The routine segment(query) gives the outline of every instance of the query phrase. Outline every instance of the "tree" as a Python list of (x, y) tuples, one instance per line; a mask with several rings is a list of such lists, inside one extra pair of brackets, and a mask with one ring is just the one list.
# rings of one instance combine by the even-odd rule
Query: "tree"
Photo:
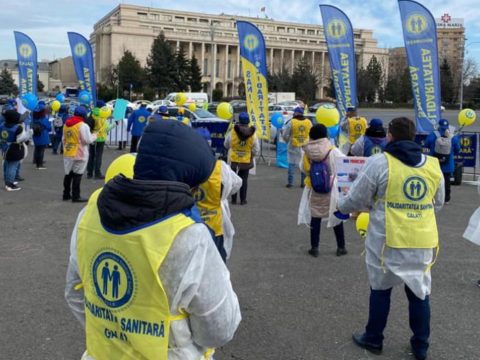
[(139, 61), (130, 51), (126, 50), (123, 55), (118, 64), (116, 70), (118, 76), (119, 86), (122, 91), (130, 90), (130, 84), (136, 92), (141, 92), (143, 86), (144, 78), (144, 71)]
[(112, 89), (117, 87), (118, 81), (118, 67), (112, 64), (102, 69), (102, 73), (104, 78), (104, 85), (107, 87), (112, 88)]
[(174, 54), (162, 31), (152, 44), (150, 55), (147, 59), (147, 66), (146, 70), (148, 77), (148, 81), (151, 87), (157, 91), (162, 97), (175, 89), (174, 74), (175, 69), (174, 58)]
[(17, 87), (11, 74), (5, 67), (0, 73), (0, 94), (11, 95), (17, 95), (18, 93), (18, 87)]
[(382, 67), (375, 56), (372, 56), (368, 65), (366, 69), (360, 69), (357, 73), (357, 87), (360, 100), (366, 102), (373, 102), (377, 100), (377, 98), (383, 91), (381, 84), (383, 76), (383, 72)]
[(212, 101), (214, 101), (218, 102), (222, 100), (223, 96), (223, 91), (224, 90), (217, 88), (213, 90), (212, 95)]
[(453, 80), (450, 67), (446, 58), (445, 57), (440, 68), (441, 93), (442, 101), (448, 103), (454, 102), (453, 99), (454, 87)]
[(317, 90), (318, 90), (319, 80), (318, 76), (315, 72), (311, 66), (310, 62), (303, 57), (297, 64), (293, 72), (291, 79), (291, 91), (295, 92), (297, 97), (301, 99), (306, 103), (310, 103), (315, 99)]
[(284, 66), (278, 73), (271, 74), (268, 84), (269, 90), (273, 92), (288, 92), (293, 90), (291, 88), (292, 84), (292, 76)]
[(189, 80), (190, 90), (193, 92), (198, 92), (202, 91), (203, 87), (202, 82), (202, 75), (201, 70), (198, 64), (198, 61), (194, 55), (190, 61), (190, 82)]
[(184, 52), (181, 49), (175, 53), (174, 58), (174, 75), (173, 79), (175, 86), (175, 91), (187, 91), (189, 87), (190, 83), (191, 75), (191, 67), (190, 60), (187, 59)]

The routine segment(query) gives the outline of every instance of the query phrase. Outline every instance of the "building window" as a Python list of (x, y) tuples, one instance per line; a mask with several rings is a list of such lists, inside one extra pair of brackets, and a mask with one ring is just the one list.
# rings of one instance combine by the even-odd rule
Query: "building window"
[(188, 18), (187, 21), (190, 22), (197, 22), (197, 18)]
[(305, 29), (298, 29), (298, 33), (301, 34), (305, 34)]
[(208, 19), (199, 19), (199, 22), (202, 23), (207, 23), (208, 25), (209, 21)]
[(285, 27), (277, 27), (277, 31), (282, 33), (285, 32)]
[(315, 35), (315, 30), (309, 29), (307, 31), (308, 36), (309, 35)]
[(163, 20), (171, 22), (172, 20), (172, 16), (168, 15), (162, 15), (161, 19), (162, 17), (162, 21)]
[(142, 19), (147, 19), (148, 14), (146, 13), (141, 12), (137, 12), (137, 14), (140, 18), (140, 19), (144, 20)]
[(208, 65), (208, 60), (206, 57), (204, 60), (204, 65), (203, 63), (204, 67), (203, 72), (205, 76), (208, 76), (210, 73)]
[(150, 14), (150, 18), (153, 20), (158, 21), (159, 19), (159, 14)]
[(216, 59), (216, 67), (215, 76), (217, 77), (221, 76), (219, 75), (220, 73), (220, 59)]
[(288, 33), (295, 33), (295, 28), (288, 28)]
[(361, 35), (359, 34), (354, 34), (354, 39), (361, 39)]
[(176, 16), (175, 17), (175, 21), (178, 22), (184, 22), (185, 20), (185, 18), (184, 17)]

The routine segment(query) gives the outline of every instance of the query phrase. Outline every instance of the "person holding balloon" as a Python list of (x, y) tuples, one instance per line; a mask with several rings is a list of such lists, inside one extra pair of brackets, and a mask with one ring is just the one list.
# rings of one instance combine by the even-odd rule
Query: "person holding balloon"
[(140, 108), (132, 112), (132, 113), (128, 119), (127, 129), (127, 133), (131, 133), (131, 143), (130, 152), (133, 153), (137, 152), (137, 147), (140, 139), (143, 133), (144, 129), (147, 124), (147, 120), (151, 114), (147, 107), (146, 103), (141, 103)]
[(410, 343), (414, 357), (418, 360), (426, 360), (429, 345), (430, 327), (430, 311), (429, 298), (431, 290), (431, 268), (434, 262), (434, 253), (438, 253), (438, 234), (435, 213), (443, 207), (444, 198), (443, 176), (437, 159), (423, 154), (421, 146), (414, 142), (416, 131), (415, 123), (410, 119), (402, 117), (393, 119), (388, 126), (388, 143), (383, 153), (369, 158), (347, 195), (339, 198), (338, 209), (344, 214), (370, 209), (370, 218), (366, 239), (366, 264), (370, 286), (370, 295), (369, 316), (365, 331), (353, 334), (352, 339), (357, 346), (379, 355), (383, 348), (384, 333), (390, 309), (390, 300), (392, 288), (403, 283), (409, 304), (409, 317), (410, 327), (413, 333)]
[(444, 179), (445, 193), (445, 204), (449, 203), (451, 199), (451, 176), (455, 169), (455, 161), (454, 156), (460, 152), (460, 142), (457, 136), (451, 133), (449, 122), (445, 119), (441, 119), (438, 123), (438, 129), (431, 132), (427, 137), (425, 141), (425, 147), (430, 148), (430, 155), (438, 158)]
[[(58, 150), (62, 142), (63, 136), (63, 129), (65, 122), (68, 117), (68, 111), (66, 106), (62, 104), (58, 107), (52, 103), (52, 111), (57, 113), (56, 114), (53, 121), (54, 133), (55, 131), (52, 147), (52, 152), (54, 155), (58, 154)], [(60, 153), (63, 153), (63, 149), (60, 147)]]
[[(303, 145), (309, 142), (309, 132), (312, 126), (311, 121), (304, 116), (304, 109), (300, 107), (295, 107), (292, 120), (288, 122), (283, 129), (282, 134), (283, 138), (288, 142), (288, 179), (286, 187), (289, 188), (293, 187), (295, 173), (299, 163), (300, 163), (302, 154), (301, 150)], [(301, 173), (301, 187), (304, 187), (305, 174)]]
[(64, 167), (65, 173), (63, 185), (64, 185), (63, 198), (64, 201), (70, 200), (73, 202), (86, 202), (88, 199), (81, 197), (80, 190), (81, 180), (87, 166), (87, 162), (89, 157), (89, 145), (94, 142), (97, 136), (96, 133), (91, 133), (90, 128), (85, 122), (87, 115), (87, 109), (82, 105), (75, 107), (74, 115), (67, 120), (64, 127)]

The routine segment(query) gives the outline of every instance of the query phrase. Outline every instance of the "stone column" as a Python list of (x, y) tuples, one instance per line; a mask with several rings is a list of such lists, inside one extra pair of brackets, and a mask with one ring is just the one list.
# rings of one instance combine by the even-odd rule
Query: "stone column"
[(205, 44), (203, 41), (201, 44), (201, 64), (200, 66), (202, 70), (202, 75), (205, 76), (206, 74), (207, 69), (204, 68), (205, 50)]
[(193, 56), (193, 43), (191, 42), (189, 42), (189, 58), (190, 60)]
[(294, 69), (294, 60), (295, 50), (292, 49), (291, 52), (291, 73), (293, 73)]
[(270, 48), (270, 68), (269, 70), (273, 75), (274, 71), (274, 65), (273, 61), (274, 61), (273, 53), (274, 49), (272, 48)]

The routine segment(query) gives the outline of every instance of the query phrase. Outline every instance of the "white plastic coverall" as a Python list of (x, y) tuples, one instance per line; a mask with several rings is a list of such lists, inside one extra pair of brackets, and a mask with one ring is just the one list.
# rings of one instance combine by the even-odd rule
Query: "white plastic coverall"
[[(397, 249), (386, 247), (383, 252), (384, 263), (382, 268), (382, 252), (386, 240), (385, 217), (385, 206), (384, 201), (375, 199), (385, 199), (388, 177), (388, 163), (385, 154), (377, 154), (368, 159), (363, 170), (352, 186), (348, 195), (339, 199), (338, 208), (343, 214), (366, 209), (370, 209), (370, 220), (365, 244), (366, 248), (366, 262), (369, 281), (373, 290), (385, 290), (404, 282), (414, 293), (418, 297), (423, 300), (431, 291), (431, 272), (425, 270), (432, 261), (435, 249)], [(435, 210), (439, 211), (443, 206), (444, 198), (443, 176), (434, 199)], [(423, 165), (426, 160), (426, 156), (422, 154), (422, 160), (417, 166)]]
[(288, 144), (288, 163), (291, 164), (299, 164), (302, 158), (302, 148), (300, 147), (294, 147), (291, 142), (290, 140), (292, 131), (292, 118), (290, 121), (286, 122), (285, 126), (282, 130), (281, 133), (284, 139)]
[(228, 258), (230, 257), (231, 251), (233, 244), (233, 238), (235, 234), (235, 230), (233, 224), (231, 220), (231, 215), (228, 198), (232, 195), (238, 192), (242, 185), (242, 179), (232, 170), (230, 166), (223, 161), (221, 161), (221, 179), (223, 187), (221, 202), (222, 218), (222, 225), (224, 236), (224, 247)]
[[(217, 348), (231, 340), (241, 320), (241, 315), (238, 300), (230, 281), (230, 274), (222, 260), (207, 228), (202, 224), (193, 224), (186, 228), (177, 235), (168, 254), (159, 270), (159, 274), (168, 297), (171, 314), (178, 315), (178, 309), (183, 309), (190, 314), (189, 318), (171, 322), (171, 328), (169, 342), (168, 360), (201, 360), (208, 348)], [(85, 326), (84, 301), (84, 295), (83, 290), (75, 290), (74, 286), (81, 282), (78, 271), (77, 254), (77, 228), (84, 211), (81, 211), (71, 237), (70, 257), (66, 280), (65, 297), (70, 308), (77, 319)], [(96, 360), (85, 354), (82, 359), (87, 360)]]
[(95, 141), (97, 136), (91, 133), (89, 127), (86, 123), (82, 123), (80, 127), (80, 141), (81, 143), (78, 149), (77, 153), (75, 157), (68, 157), (64, 156), (64, 166), (65, 174), (69, 174), (72, 170), (76, 174), (83, 174), (87, 166), (89, 155), (89, 145)]

